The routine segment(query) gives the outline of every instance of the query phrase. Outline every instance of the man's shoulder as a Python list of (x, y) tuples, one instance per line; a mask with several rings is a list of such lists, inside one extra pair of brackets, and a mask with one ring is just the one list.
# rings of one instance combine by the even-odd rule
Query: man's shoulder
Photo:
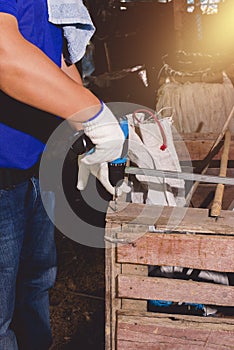
[(16, 17), (18, 16), (18, 5), (17, 0), (0, 0), (0, 13), (7, 13), (12, 15)]

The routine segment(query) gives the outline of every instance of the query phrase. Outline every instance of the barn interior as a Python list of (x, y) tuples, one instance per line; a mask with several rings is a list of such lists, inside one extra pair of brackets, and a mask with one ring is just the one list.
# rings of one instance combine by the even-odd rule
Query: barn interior
[[(194, 342), (188, 349), (198, 349), (203, 346), (209, 349), (231, 349), (234, 331), (233, 256), (233, 234), (234, 186), (234, 135), (234, 49), (233, 45), (234, 21), (234, 5), (232, 0), (86, 0), (85, 3), (89, 10), (96, 28), (95, 34), (87, 47), (85, 56), (77, 65), (86, 86), (114, 109), (118, 107), (129, 116), (132, 136), (138, 147), (130, 146), (125, 178), (132, 191), (118, 199), (117, 206), (125, 213), (120, 215), (109, 208), (112, 198), (94, 177), (90, 177), (85, 195), (76, 189), (77, 161), (73, 153), (68, 154), (64, 166), (63, 184), (67, 199), (72, 209), (80, 217), (85, 233), (92, 226), (102, 241), (107, 234), (105, 228), (106, 211), (110, 212), (107, 222), (133, 228), (127, 221), (142, 206), (180, 207), (190, 214), (192, 231), (208, 235), (221, 234), (230, 250), (219, 253), (226, 258), (223, 269), (214, 262), (214, 269), (208, 268), (208, 264), (198, 266), (200, 270), (193, 268), (194, 276), (190, 278), (185, 269), (191, 265), (176, 269), (172, 266), (156, 265), (147, 262), (147, 276), (180, 280), (192, 280), (196, 283), (207, 283), (206, 273), (201, 278), (202, 266), (206, 266), (205, 271), (217, 270), (209, 281), (225, 288), (217, 290), (220, 296), (213, 304), (206, 305), (210, 295), (198, 302), (199, 298), (190, 303), (159, 299), (150, 300), (139, 295), (138, 299), (147, 300), (147, 311), (157, 314), (184, 315), (191, 317), (202, 317), (206, 320), (212, 318), (228, 325), (227, 329), (219, 328), (218, 323), (208, 330), (218, 339), (216, 343)], [(59, 269), (56, 285), (51, 291), (51, 319), (54, 336), (54, 344), (51, 349), (80, 349), (89, 350), (160, 349), (156, 343), (145, 343), (140, 336), (141, 329), (136, 333), (140, 338), (135, 345), (124, 338), (116, 339), (123, 325), (129, 324), (134, 314), (127, 321), (109, 320), (110, 305), (120, 301), (116, 297), (107, 305), (110, 271), (107, 267), (111, 258), (102, 244), (90, 244), (89, 239), (75, 240), (56, 230)], [(136, 307), (134, 303), (126, 302), (131, 297), (121, 290), (123, 297), (120, 302), (127, 307)], [(199, 231), (203, 218), (203, 213), (210, 219), (205, 231)], [(156, 170), (153, 181), (147, 172), (138, 173), (137, 168)], [(220, 246), (213, 247), (213, 251), (209, 251), (211, 261), (223, 246), (221, 241)], [(164, 134), (154, 119), (148, 118), (153, 113), (163, 127)], [(160, 230), (168, 231), (168, 226), (159, 220)], [(108, 333), (107, 322), (109, 327), (114, 323), (111, 340)], [(180, 216), (181, 234), (187, 232)], [(161, 349), (173, 349), (172, 343), (165, 344)], [(183, 343), (173, 348), (186, 349)], [(161, 149), (162, 143), (167, 146), (166, 153)], [(125, 253), (116, 251), (122, 260)], [(127, 317), (120, 309), (121, 320)], [(124, 276), (120, 276), (119, 285), (124, 282)], [(147, 162), (147, 152), (151, 153), (151, 159)], [(89, 197), (90, 190), (97, 198)], [(220, 341), (227, 335), (226, 344)], [(143, 225), (140, 218), (136, 225)], [(182, 322), (193, 322), (188, 318)], [(214, 225), (220, 225), (218, 232)], [(212, 287), (206, 291), (212, 294)], [(171, 231), (176, 231), (175, 223)], [(157, 137), (153, 140), (154, 130)], [(130, 202), (131, 207), (125, 205)]]

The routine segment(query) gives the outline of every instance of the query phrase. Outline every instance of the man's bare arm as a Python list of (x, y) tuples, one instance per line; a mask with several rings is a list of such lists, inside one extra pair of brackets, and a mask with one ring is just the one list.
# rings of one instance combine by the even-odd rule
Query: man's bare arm
[(78, 113), (90, 107), (93, 115), (100, 109), (100, 103), (97, 97), (93, 95), (90, 91), (72, 79), (58, 67), (39, 49), (23, 38), (18, 29), (18, 24), (15, 17), (4, 13), (0, 13), (0, 87), (5, 93), (18, 100), (32, 106), (62, 117), (65, 119), (76, 113), (80, 121), (84, 121), (93, 116), (88, 113)]
[(65, 63), (64, 57), (62, 55), (62, 71), (77, 83), (83, 85), (83, 83), (79, 72), (76, 66), (73, 64), (69, 66)]

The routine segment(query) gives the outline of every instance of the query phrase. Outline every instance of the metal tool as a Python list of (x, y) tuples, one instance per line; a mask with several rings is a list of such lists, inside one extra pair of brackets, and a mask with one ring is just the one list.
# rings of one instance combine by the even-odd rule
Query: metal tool
[[(112, 197), (109, 192), (107, 192), (103, 187), (102, 191), (104, 196), (105, 196), (105, 200), (110, 201), (113, 199), (115, 203), (115, 208), (117, 208), (117, 200), (118, 186), (120, 186), (124, 178), (124, 173), (126, 165), (127, 160), (128, 146), (128, 139), (129, 135), (128, 122), (126, 115), (118, 118), (119, 123), (125, 137), (125, 140), (120, 158), (114, 160), (108, 164), (109, 174), (109, 179), (112, 186), (115, 186), (115, 194), (112, 199)], [(85, 131), (81, 130), (75, 134), (76, 140), (72, 145), (71, 149), (76, 156), (84, 154), (90, 152), (94, 151), (95, 146), (92, 142), (84, 132)]]
[(133, 167), (126, 167), (125, 169), (125, 173), (127, 174), (142, 175), (156, 177), (165, 178), (169, 178), (182, 179), (188, 181), (196, 181), (210, 183), (219, 184), (230, 185), (234, 185), (234, 178), (217, 176), (209, 175), (196, 174), (192, 173), (180, 172), (163, 170), (149, 169)]

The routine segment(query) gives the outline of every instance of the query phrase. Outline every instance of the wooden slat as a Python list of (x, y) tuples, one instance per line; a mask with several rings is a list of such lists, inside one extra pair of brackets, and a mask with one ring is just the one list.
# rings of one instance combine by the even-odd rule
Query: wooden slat
[[(106, 245), (105, 262), (105, 278), (106, 294), (105, 301), (106, 299), (105, 308), (105, 344), (106, 350), (115, 350), (116, 348), (115, 328), (116, 324), (116, 310), (121, 308), (121, 300), (116, 297), (116, 277), (120, 272), (120, 266), (116, 262), (116, 249), (111, 245), (107, 241)], [(114, 224), (108, 224), (106, 227), (106, 234), (111, 238), (114, 233), (114, 229), (116, 225)]]
[[(201, 160), (205, 158), (208, 152), (211, 148), (218, 135), (213, 133), (207, 134), (193, 133), (181, 134), (181, 139), (175, 135), (174, 142), (178, 157), (180, 161), (195, 160)], [(231, 142), (229, 158), (230, 160), (234, 159), (234, 136), (232, 136), (232, 142)], [(214, 159), (220, 159), (222, 151), (220, 150)]]
[[(133, 275), (135, 275), (147, 277), (148, 275), (148, 266), (131, 264), (122, 264), (122, 274)], [(147, 311), (147, 301), (143, 300), (126, 299), (122, 298), (122, 303), (121, 305), (122, 309), (129, 310)]]
[(177, 344), (174, 343), (174, 339), (170, 342), (165, 340), (161, 341), (159, 341), (156, 343), (149, 342), (139, 343), (140, 342), (132, 340), (128, 341), (122, 340), (118, 340), (118, 345), (117, 349), (120, 350), (205, 350), (203, 349), (210, 350), (226, 350), (233, 349), (233, 347), (229, 346), (229, 347), (211, 344), (206, 346), (202, 345), (198, 345), (195, 341), (187, 341), (182, 344), (181, 343)]
[(107, 222), (117, 222), (122, 224), (147, 225), (155, 225), (158, 229), (191, 232), (199, 232), (226, 235), (234, 235), (234, 211), (221, 211), (220, 217), (217, 221), (213, 218), (209, 217), (209, 211), (206, 209), (192, 208), (182, 207), (184, 208), (174, 207), (165, 207), (152, 205), (125, 203), (119, 203), (118, 207), (118, 211), (114, 211), (109, 207), (107, 218)]
[(187, 323), (194, 323), (194, 327), (202, 327), (202, 325), (206, 326), (211, 324), (213, 328), (218, 329), (222, 329), (222, 330), (226, 329), (234, 331), (234, 318), (227, 317), (218, 318), (220, 317), (203, 317), (190, 315), (170, 314), (160, 313), (148, 312), (128, 311), (118, 310), (117, 315), (125, 317), (126, 316), (133, 317), (137, 318), (138, 317), (145, 319), (145, 317), (151, 319), (149, 318), (157, 319), (157, 322), (161, 322), (160, 319), (161, 319), (163, 323), (166, 319), (170, 322), (178, 323), (182, 325)]
[(169, 315), (161, 317), (155, 314), (154, 317), (147, 316), (147, 313), (141, 315), (136, 313), (133, 315), (127, 313), (118, 315), (117, 338), (117, 349), (120, 350), (191, 350), (198, 350), (202, 349), (211, 350), (228, 350), (233, 349), (234, 339), (234, 323), (226, 323), (223, 319), (212, 321), (214, 320), (198, 317), (177, 317), (177, 315)]
[(184, 46), (183, 39), (183, 29), (184, 17), (186, 14), (186, 8), (181, 0), (174, 0), (173, 8), (174, 16), (174, 22), (175, 42), (175, 46), (177, 51), (182, 50)]
[[(146, 233), (131, 244), (120, 245), (117, 249), (117, 261), (120, 263), (128, 263), (148, 265), (161, 265), (177, 266), (224, 272), (234, 272), (234, 237), (201, 235), (175, 234), (166, 234)], [(128, 233), (121, 235), (125, 237), (129, 241), (132, 235)]]
[(203, 304), (229, 306), (234, 306), (234, 286), (226, 286), (218, 284), (179, 280), (175, 279), (151, 277), (144, 277), (129, 275), (118, 275), (118, 296), (124, 298), (135, 299), (152, 300), (156, 299), (161, 300), (167, 300), (177, 302), (202, 303)]
[(147, 311), (147, 301), (143, 300), (142, 300), (124, 299), (123, 297), (122, 302), (122, 310), (132, 310), (143, 311)]
[[(191, 76), (184, 74), (178, 75), (180, 74), (174, 75), (173, 76), (173, 81), (177, 82), (181, 84), (190, 83), (220, 83), (220, 85), (223, 81), (223, 77), (222, 72), (216, 72), (216, 73), (204, 76), (202, 73), (198, 75)], [(159, 79), (159, 84), (160, 86), (166, 83), (166, 80), (167, 76), (164, 76)]]
[(122, 264), (122, 274), (134, 275), (143, 276), (148, 276), (148, 267), (143, 265), (131, 264)]
[[(220, 168), (209, 168), (206, 173), (207, 175), (211, 175), (218, 176), (219, 174)], [(232, 168), (228, 168), (227, 171), (227, 177), (234, 177), (234, 169)]]
[[(217, 139), (218, 135), (218, 133), (211, 133), (213, 132), (205, 133), (200, 132), (196, 133), (180, 133), (182, 134), (174, 133), (173, 131), (173, 138), (175, 142), (178, 141), (182, 140), (185, 141), (191, 141), (200, 143), (201, 142), (209, 141), (213, 142)], [(232, 135), (232, 139), (234, 142), (234, 135)]]

